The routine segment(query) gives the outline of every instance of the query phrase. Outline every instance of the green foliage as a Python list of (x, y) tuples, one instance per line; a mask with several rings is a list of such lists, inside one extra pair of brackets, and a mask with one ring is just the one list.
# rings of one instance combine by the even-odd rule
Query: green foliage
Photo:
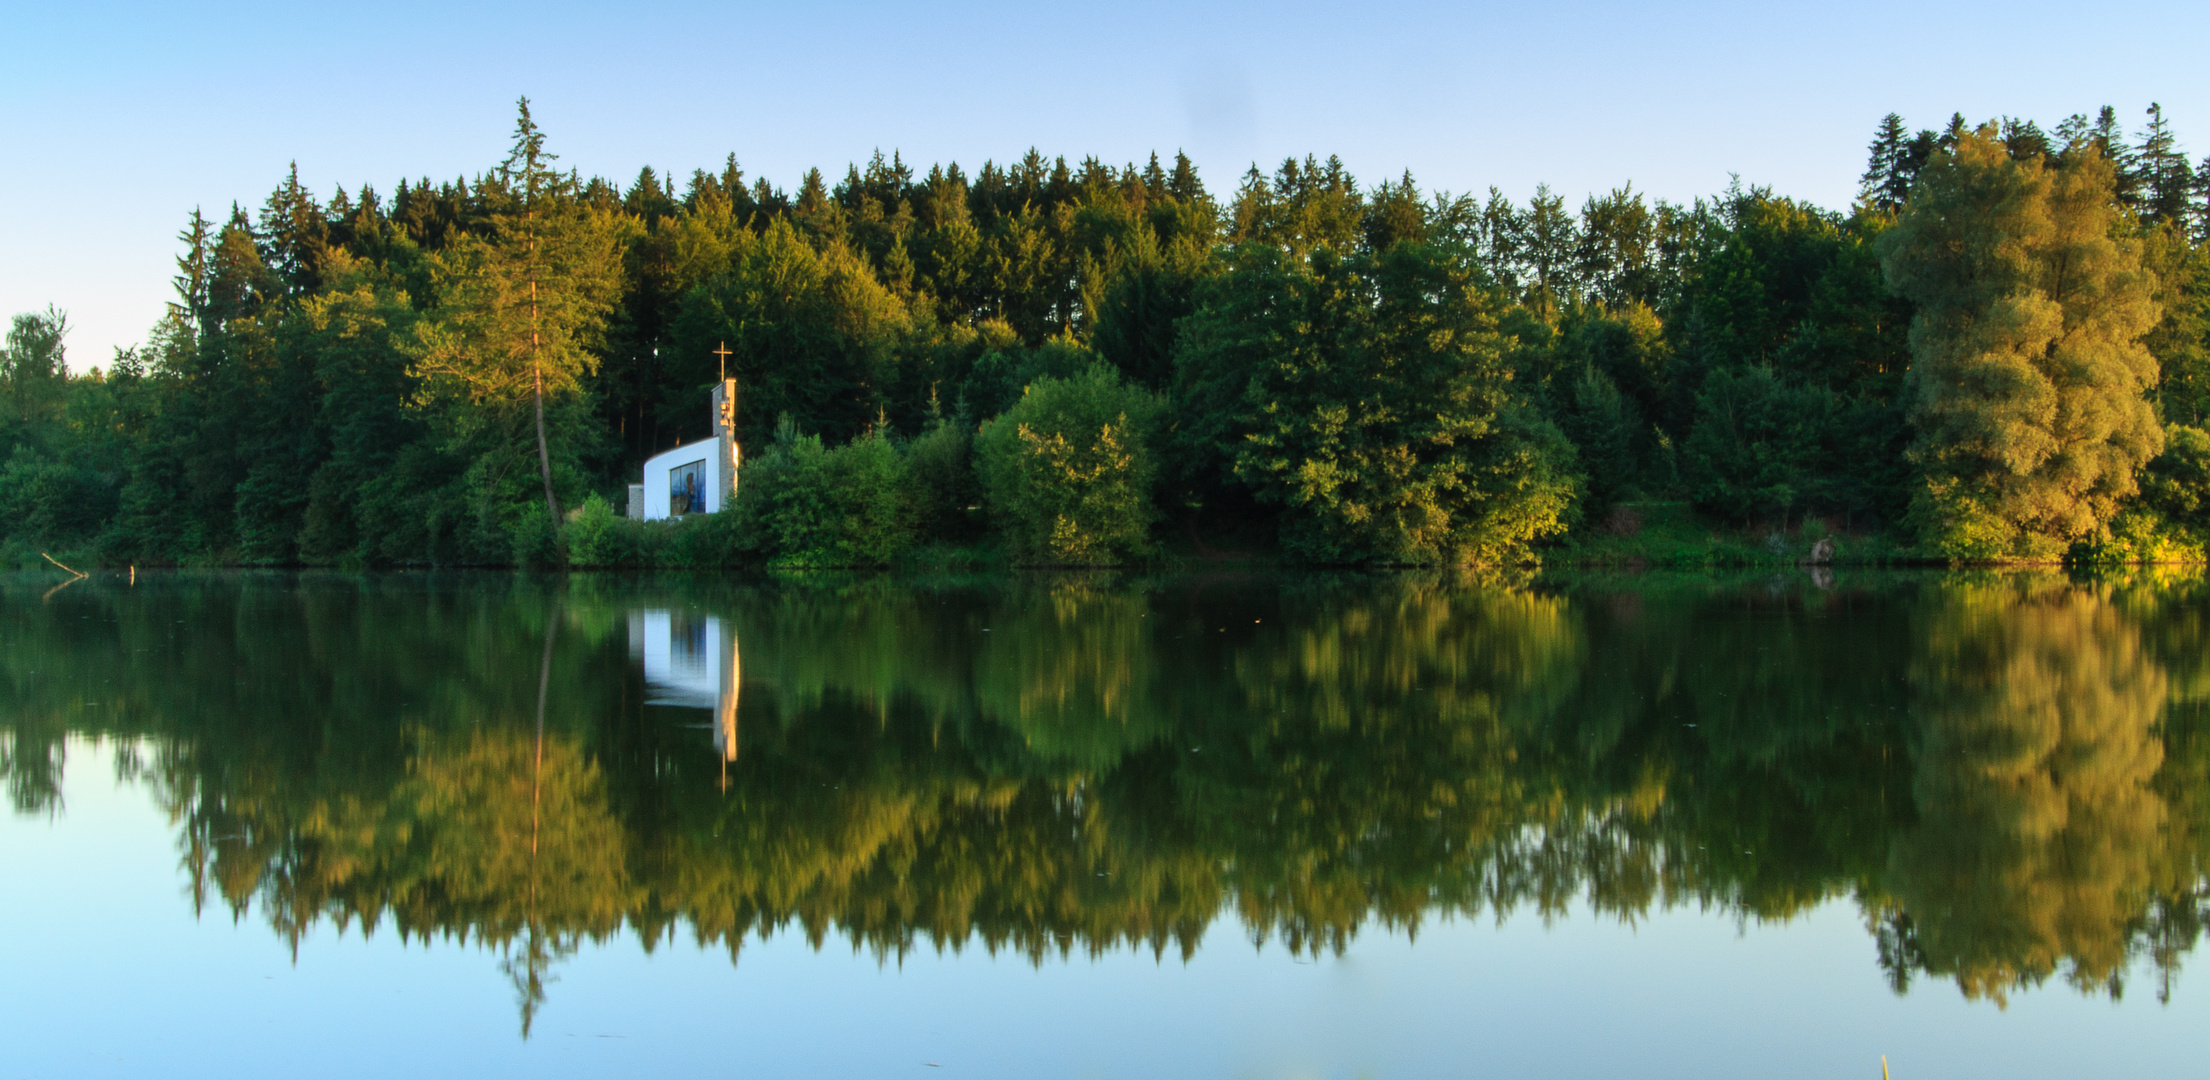
[(2092, 560), (2101, 563), (2157, 562), (2201, 562), (2210, 551), (2210, 433), (2193, 426), (2167, 424), (2163, 450), (2139, 475), (2140, 497), (2112, 523), (2110, 538), (2092, 550)]
[(686, 377), (669, 388), (669, 399), (660, 403), (662, 422), (701, 438), (705, 433), (701, 391), (719, 376), (713, 349), (723, 341), (732, 352), (727, 371), (741, 386), (738, 425), (740, 433), (766, 433), (775, 417), (789, 415), (805, 430), (822, 432), (841, 442), (863, 431), (886, 405), (879, 390), (892, 377), (893, 348), (907, 332), (909, 316), (904, 305), (878, 282), (864, 260), (840, 245), (817, 251), (790, 223), (777, 221), (757, 237), (740, 232), (732, 242), (725, 267), (684, 293), (674, 319), (671, 344), (686, 360), (678, 370)]
[(914, 509), (903, 481), (904, 463), (899, 450), (879, 428), (838, 447), (827, 448), (818, 435), (797, 436), (786, 422), (784, 436), (760, 456), (746, 462), (740, 471), (731, 527), (743, 540), (746, 552), (780, 567), (843, 567), (887, 565), (917, 541)]
[(956, 542), (975, 540), (982, 524), (982, 494), (973, 457), (974, 432), (966, 425), (941, 418), (904, 447), (903, 484), (918, 534), (928, 540)]
[(1016, 348), (990, 351), (976, 360), (961, 388), (961, 403), (970, 415), (986, 418), (998, 416), (1016, 405), (1030, 385), (1043, 378), (1068, 379), (1082, 375), (1099, 361), (1098, 355), (1070, 338), (1053, 338), (1036, 348)]
[(1381, 255), (1342, 257), (1325, 248), (1299, 263), (1272, 247), (1239, 247), (1226, 274), (1207, 285), (1198, 313), (1189, 319), (1177, 359), (1178, 412), (1190, 418), (1180, 437), (1194, 458), (1227, 472), (1264, 502), (1285, 508), (1284, 544), (1297, 558), (1317, 563), (1509, 561), (1524, 556), (1527, 543), (1559, 531), (1573, 499), (1571, 446), (1550, 422), (1532, 415), (1510, 395), (1509, 340), (1498, 331), (1499, 303), (1464, 269), (1433, 248), (1401, 243)]
[(51, 424), (62, 405), (67, 376), (65, 340), (69, 329), (65, 314), (51, 307), (46, 313), (15, 315), (0, 351), (0, 390), (6, 397), (5, 413), (0, 415), (0, 436), (10, 445)]
[(12, 525), (12, 532), (62, 543), (80, 543), (92, 538), (117, 507), (116, 490), (82, 467), (49, 458), (28, 445), (20, 443), (0, 471), (0, 512)]
[[(100, 371), (67, 367), (62, 313), (17, 315), (0, 354), (0, 469), (8, 469), (6, 543), (89, 545), (103, 561), (207, 565), (499, 565), (560, 559), (558, 508), (631, 482), (640, 460), (708, 433), (707, 389), (725, 373), (738, 380), (738, 439), (757, 452), (785, 414), (844, 472), (806, 479), (860, 514), (846, 536), (791, 501), (788, 527), (620, 525), (623, 565), (910, 559), (1042, 558), (1042, 541), (991, 535), (972, 437), (1042, 380), (1077, 381), (1099, 361), (1168, 402), (1156, 418), (1158, 490), (1093, 558), (1132, 558), (1161, 506), (1204, 558), (1214, 542), (1321, 562), (1520, 560), (1566, 525), (1599, 530), (1619, 502), (1684, 498), (1734, 521), (1804, 513), (1892, 527), (1915, 500), (1938, 554), (2118, 550), (2094, 539), (2122, 513), (2149, 513), (2127, 481), (2154, 455), (2157, 421), (2198, 426), (2210, 397), (2210, 219), (2180, 195), (2199, 182), (2159, 109), (2133, 148), (2111, 109), (2044, 130), (2009, 117), (1978, 135), (1959, 117), (1942, 133), (1882, 120), (1860, 202), (1845, 215), (1742, 184), (1684, 206), (1618, 188), (1572, 204), (1545, 186), (1524, 201), (1421, 189), (1410, 174), (1367, 186), (1334, 158), (1293, 157), (1215, 201), (1186, 157), (1123, 167), (1030, 153), (1007, 165), (911, 167), (892, 154), (781, 191), (728, 160), (683, 182), (646, 168), (628, 185), (561, 171), (524, 103), (506, 160), (475, 177), (313, 196), (290, 171), (252, 214), (191, 215), (179, 238), (175, 302), (147, 339)], [(845, 444), (879, 428), (891, 451), (866, 466)], [(2056, 263), (2090, 271), (2076, 282), (2048, 277)], [(1970, 282), (1935, 265), (1993, 267)]]
[(566, 552), (568, 565), (580, 567), (620, 566), (632, 561), (636, 553), (627, 549), (620, 534), (621, 518), (615, 514), (612, 503), (594, 491), (570, 514), (561, 534), (561, 542)]
[(1589, 365), (1571, 383), (1567, 399), (1558, 412), (1560, 430), (1578, 450), (1578, 461), (1583, 479), (1583, 512), (1599, 513), (1638, 490), (1644, 463), (1635, 438), (1644, 427), (1634, 406), (1606, 374)]
[(1854, 513), (1876, 521), (1891, 507), (1886, 500), (1895, 485), (1902, 431), (1899, 412), (1878, 404), (1848, 399), (1822, 387), (1790, 386), (1767, 367), (1715, 371), (1703, 382), (1690, 436), (1681, 449), (1682, 472), (1688, 495), (1699, 507), (1733, 522), (1787, 518), (1790, 513)]
[(2160, 381), (2156, 395), (2162, 418), (2168, 423), (2200, 427), (2210, 422), (2210, 236), (2193, 242), (2183, 227), (2174, 223), (2144, 230), (2141, 237), (2143, 264), (2156, 275), (2156, 298), (2164, 317), (2142, 341), (2158, 361)]
[(1713, 372), (1698, 395), (1695, 423), (1681, 453), (1684, 478), (1692, 501), (1703, 508), (1738, 522), (1777, 515), (1785, 518), (1805, 494), (1803, 484), (1814, 476), (1822, 438), (1832, 424), (1835, 408), (1831, 395), (1815, 389), (1784, 387), (1768, 368)]
[(1072, 378), (1039, 377), (1009, 410), (983, 426), (974, 443), (975, 462), (990, 515), (1019, 560), (1052, 564), (1118, 564), (1140, 559), (1150, 552), (1149, 526), (1154, 518), (1153, 488), (1157, 472), (1154, 445), (1163, 404), (1156, 394), (1124, 382), (1112, 368), (1094, 365)]
[(1164, 390), (1172, 377), (1172, 359), (1181, 321), (1194, 310), (1196, 286), (1210, 271), (1210, 251), (1194, 236), (1186, 236), (1162, 252), (1147, 230), (1136, 233), (1136, 246), (1104, 292), (1097, 309), (1095, 337), (1097, 350), (1130, 380), (1154, 390)]
[(2136, 486), (2133, 473), (2161, 450), (2162, 432), (2145, 392), (2157, 382), (2157, 360), (2138, 342), (2160, 319), (2136, 241), (2112, 234), (2117, 217), (2111, 165), (2094, 152), (2082, 152), (2052, 169), (2037, 158), (2013, 159), (1987, 128), (1963, 134), (1954, 151), (1939, 155), (1921, 172), (1911, 205), (1879, 242), (1890, 285), (1919, 305), (1912, 332), (1911, 419), (1918, 433), (1912, 452), (1927, 478), (1913, 501), (1913, 517), (1928, 552), (1947, 558), (2053, 558), (2075, 541), (2098, 540)]

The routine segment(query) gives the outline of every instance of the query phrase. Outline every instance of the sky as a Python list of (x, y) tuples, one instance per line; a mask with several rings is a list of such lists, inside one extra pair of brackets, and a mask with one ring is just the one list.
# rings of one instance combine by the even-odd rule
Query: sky
[(1528, 194), (1544, 182), (1573, 202), (1622, 185), (1677, 202), (1723, 190), (1733, 177), (1835, 209), (1850, 203), (1875, 123), (1892, 110), (1916, 128), (2007, 115), (2053, 123), (2109, 103), (2132, 130), (2159, 101), (2194, 158), (2210, 152), (2210, 78), (2199, 57), (2210, 32), (2210, 3), (1706, 2), (1651, 5), (1575, 0), (1553, 3), (1010, 3), (452, 3), (14, 3), (0, 4), (0, 232), (0, 317), (57, 306), (70, 316), (70, 366), (80, 371), (143, 339), (170, 297), (177, 232), (195, 206), (218, 218), (235, 202), (255, 210), (294, 162), (313, 193), (476, 174), (502, 158), (522, 94), (566, 166), (627, 182), (645, 165), (681, 178), (735, 154), (748, 175), (791, 190), (811, 165), (834, 177), (880, 148), (912, 163), (1008, 161), (1027, 151), (1124, 163), (1186, 151), (1217, 195), (1254, 163), (1269, 171), (1287, 155), (1338, 155), (1368, 186), (1410, 170), (1423, 189)]

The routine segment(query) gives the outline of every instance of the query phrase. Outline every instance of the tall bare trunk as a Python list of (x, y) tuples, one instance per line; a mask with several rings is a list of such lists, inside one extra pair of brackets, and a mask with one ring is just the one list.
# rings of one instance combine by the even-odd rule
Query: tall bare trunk
[(545, 427), (543, 378), (539, 354), (540, 343), (538, 325), (537, 284), (535, 277), (535, 242), (533, 234), (530, 240), (532, 263), (531, 297), (532, 319), (532, 361), (536, 435), (545, 494), (552, 527), (557, 531), (561, 523), (561, 512), (556, 497), (550, 465), (548, 440)]
[(536, 435), (545, 494), (553, 527), (557, 529), (561, 522), (561, 512), (556, 498), (549, 458), (549, 447), (545, 425), (543, 385), (541, 373), (533, 363), (533, 374), (535, 381), (535, 415)]

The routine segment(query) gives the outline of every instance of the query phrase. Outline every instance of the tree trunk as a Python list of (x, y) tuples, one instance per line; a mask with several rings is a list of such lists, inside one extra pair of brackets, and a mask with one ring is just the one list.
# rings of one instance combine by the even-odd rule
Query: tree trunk
[(549, 446), (545, 429), (544, 398), (541, 370), (533, 363), (536, 435), (545, 494), (553, 528), (557, 530), (561, 523), (561, 514), (555, 493), (549, 458)]
[[(555, 492), (550, 465), (548, 441), (545, 428), (543, 379), (541, 366), (536, 248), (533, 225), (529, 232), (531, 347), (535, 424), (542, 479), (552, 527), (556, 533), (561, 524), (561, 513)], [(525, 211), (525, 222), (533, 217), (533, 211)]]

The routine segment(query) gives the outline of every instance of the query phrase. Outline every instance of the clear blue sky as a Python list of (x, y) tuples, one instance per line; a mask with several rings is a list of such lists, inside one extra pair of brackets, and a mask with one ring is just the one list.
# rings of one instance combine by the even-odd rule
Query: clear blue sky
[(2111, 103), (2133, 130), (2150, 101), (2161, 101), (2194, 158), (2210, 151), (2210, 3), (1690, 3), (1236, 4), (538, 3), (15, 3), (0, 10), (0, 138), (0, 315), (58, 305), (72, 316), (71, 366), (105, 363), (113, 346), (139, 341), (167, 298), (175, 233), (195, 204), (217, 216), (234, 200), (256, 208), (293, 160), (316, 195), (369, 182), (387, 192), (401, 176), (449, 179), (495, 164), (508, 141), (514, 98), (527, 93), (565, 164), (627, 181), (645, 164), (683, 176), (735, 152), (748, 173), (790, 189), (811, 164), (835, 176), (879, 147), (915, 163), (1005, 161), (1027, 150), (1124, 162), (1185, 149), (1218, 194), (1254, 161), (1269, 169), (1286, 155), (1337, 153), (1369, 185), (1410, 168), (1423, 187), (1527, 194), (1545, 180), (1571, 200), (1624, 183), (1676, 201), (1724, 189), (1730, 174), (1832, 207), (1848, 204), (1873, 124), (1891, 109), (1917, 127), (2008, 113), (2045, 123)]

